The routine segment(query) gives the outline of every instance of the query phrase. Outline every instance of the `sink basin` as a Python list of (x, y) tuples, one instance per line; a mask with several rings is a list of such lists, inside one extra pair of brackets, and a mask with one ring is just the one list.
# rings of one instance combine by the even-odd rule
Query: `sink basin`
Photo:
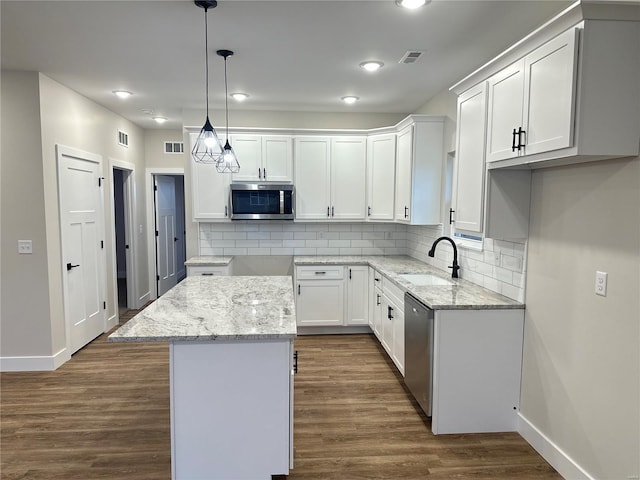
[(399, 277), (400, 278), (416, 285), (421, 286), (440, 286), (453, 285), (452, 281), (445, 279), (441, 277), (429, 274), (400, 274)]

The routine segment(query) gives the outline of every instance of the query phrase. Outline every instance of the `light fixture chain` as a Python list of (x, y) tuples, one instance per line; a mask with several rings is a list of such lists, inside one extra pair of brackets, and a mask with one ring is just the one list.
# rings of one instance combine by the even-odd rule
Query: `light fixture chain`
[(225, 101), (226, 123), (226, 132), (227, 142), (229, 137), (228, 131), (229, 129), (228, 102), (228, 97), (227, 76), (227, 60), (228, 56), (224, 56), (224, 67), (225, 89)]
[(206, 113), (207, 119), (209, 116), (209, 73), (208, 50), (208, 32), (207, 11), (207, 7), (204, 8), (205, 14), (205, 54), (206, 76), (205, 74), (206, 82)]

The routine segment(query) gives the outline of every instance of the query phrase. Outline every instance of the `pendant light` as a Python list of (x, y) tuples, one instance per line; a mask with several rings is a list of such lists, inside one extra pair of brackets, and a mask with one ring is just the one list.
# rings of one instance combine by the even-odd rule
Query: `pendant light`
[(205, 40), (206, 90), (206, 120), (198, 136), (191, 153), (195, 163), (216, 164), (222, 156), (223, 148), (222, 144), (218, 136), (209, 119), (209, 73), (208, 50), (208, 35), (207, 12), (209, 8), (215, 8), (218, 2), (214, 0), (194, 0), (195, 5), (204, 9), (205, 17)]
[(226, 142), (223, 148), (222, 156), (220, 160), (216, 165), (217, 171), (221, 173), (228, 173), (226, 172), (237, 173), (241, 169), (235, 153), (230, 144), (228, 130), (229, 130), (228, 111), (228, 97), (227, 74), (227, 58), (233, 55), (233, 51), (227, 50), (218, 50), (217, 55), (224, 57), (224, 68), (225, 90), (225, 105), (226, 127)]

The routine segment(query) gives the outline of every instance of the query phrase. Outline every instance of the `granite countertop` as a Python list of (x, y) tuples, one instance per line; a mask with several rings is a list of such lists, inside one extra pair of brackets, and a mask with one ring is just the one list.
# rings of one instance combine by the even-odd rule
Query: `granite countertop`
[(195, 256), (190, 258), (186, 261), (184, 263), (185, 266), (226, 266), (230, 264), (233, 259), (233, 256)]
[[(474, 309), (524, 309), (526, 305), (462, 279), (452, 279), (450, 273), (431, 266), (409, 256), (294, 256), (294, 265), (368, 265), (374, 268), (388, 278), (404, 292), (408, 292), (429, 307), (435, 310)], [(451, 281), (452, 285), (419, 286), (404, 279), (398, 275), (407, 274), (421, 274), (426, 273)]]
[(290, 276), (189, 276), (109, 336), (109, 341), (117, 342), (138, 341), (231, 341), (285, 339), (296, 337), (296, 319), (292, 280)]

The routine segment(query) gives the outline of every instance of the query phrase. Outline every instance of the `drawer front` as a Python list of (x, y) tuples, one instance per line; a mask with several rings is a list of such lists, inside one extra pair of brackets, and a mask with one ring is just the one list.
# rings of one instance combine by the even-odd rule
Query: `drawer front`
[(225, 276), (229, 275), (229, 266), (187, 266), (187, 276)]
[(404, 290), (403, 290), (395, 284), (390, 281), (387, 277), (383, 277), (382, 284), (382, 288), (385, 296), (386, 296), (392, 301), (393, 301), (400, 310), (404, 311)]
[(344, 279), (344, 266), (338, 265), (313, 265), (311, 266), (300, 266), (296, 267), (296, 279), (300, 280), (309, 279), (321, 280), (322, 279)]

